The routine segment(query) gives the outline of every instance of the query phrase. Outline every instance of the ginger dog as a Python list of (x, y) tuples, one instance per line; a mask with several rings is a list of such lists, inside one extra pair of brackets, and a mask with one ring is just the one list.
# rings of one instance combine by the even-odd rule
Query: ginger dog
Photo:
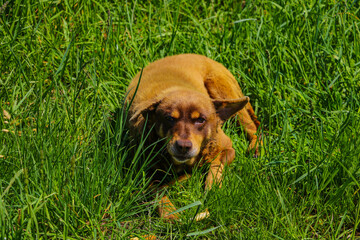
[[(160, 59), (150, 64), (134, 77), (129, 86), (126, 101), (131, 104), (129, 111), (129, 120), (132, 133), (141, 133), (146, 126), (151, 131), (148, 140), (153, 141), (166, 138), (166, 157), (154, 166), (166, 172), (171, 165), (177, 173), (185, 171), (189, 173), (195, 165), (200, 166), (208, 162), (210, 166), (205, 182), (205, 188), (210, 189), (215, 182), (221, 186), (222, 173), (225, 165), (230, 164), (235, 156), (235, 151), (232, 146), (232, 141), (221, 129), (222, 123), (234, 115), (238, 115), (238, 120), (250, 140), (249, 149), (257, 152), (258, 139), (255, 134), (260, 124), (249, 102), (249, 97), (244, 96), (235, 78), (223, 65), (204, 56), (192, 54), (183, 54)], [(159, 210), (160, 217), (169, 219), (178, 218), (173, 214), (169, 214), (176, 209), (165, 195), (161, 200)]]

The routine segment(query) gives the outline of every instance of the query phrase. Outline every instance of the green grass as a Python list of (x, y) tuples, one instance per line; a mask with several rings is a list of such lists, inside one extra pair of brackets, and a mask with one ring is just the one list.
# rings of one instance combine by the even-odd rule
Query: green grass
[[(360, 139), (360, 8), (358, 0), (328, 1), (313, 0), (277, 1), (184, 1), (131, 1), (115, 3), (111, 1), (0, 1), (0, 108), (11, 115), (11, 119), (0, 119), (0, 239), (127, 239), (152, 233), (161, 239), (360, 239)], [(237, 153), (236, 161), (227, 170), (222, 189), (214, 189), (206, 194), (200, 182), (203, 176), (199, 173), (183, 185), (177, 184), (167, 192), (178, 208), (185, 207), (181, 214), (182, 221), (171, 224), (159, 219), (156, 210), (156, 200), (144, 192), (148, 183), (145, 174), (149, 161), (157, 158), (156, 152), (145, 157), (143, 153), (145, 146), (130, 139), (123, 119), (119, 117), (114, 129), (108, 120), (115, 109), (121, 107), (127, 84), (140, 69), (150, 62), (165, 56), (189, 52), (203, 54), (224, 64), (237, 78), (245, 94), (249, 96), (260, 120), (264, 145), (259, 159), (246, 154), (247, 141), (241, 130), (231, 122), (226, 123), (225, 130), (231, 137)], [(211, 217), (199, 222), (189, 220), (197, 213), (208, 208)]]

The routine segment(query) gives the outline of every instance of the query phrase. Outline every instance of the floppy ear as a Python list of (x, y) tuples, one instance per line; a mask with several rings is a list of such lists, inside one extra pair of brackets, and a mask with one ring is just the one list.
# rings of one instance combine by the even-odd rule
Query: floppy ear
[(225, 121), (238, 111), (245, 107), (245, 106), (249, 101), (249, 97), (246, 96), (238, 99), (213, 99), (212, 101), (215, 107), (217, 114), (220, 118), (221, 120)]
[(147, 101), (140, 104), (135, 108), (134, 112), (130, 118), (130, 122), (131, 122), (135, 125), (141, 124), (139, 123), (142, 121), (143, 121), (147, 114), (154, 112), (159, 104), (160, 104), (161, 100), (153, 99), (154, 100)]

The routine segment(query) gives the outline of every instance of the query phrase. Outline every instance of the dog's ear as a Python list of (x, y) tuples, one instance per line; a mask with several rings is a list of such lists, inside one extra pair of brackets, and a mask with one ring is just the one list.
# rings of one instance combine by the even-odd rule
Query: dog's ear
[(212, 101), (215, 107), (217, 114), (220, 118), (221, 120), (225, 121), (238, 111), (245, 107), (245, 106), (249, 101), (249, 97), (246, 96), (238, 99), (213, 99)]
[(130, 119), (130, 122), (132, 122), (136, 125), (138, 124), (135, 124), (142, 120), (148, 116), (150, 120), (151, 117), (150, 114), (155, 112), (156, 109), (159, 104), (160, 104), (161, 100), (151, 100), (149, 101), (145, 101), (138, 105), (135, 110), (133, 114)]

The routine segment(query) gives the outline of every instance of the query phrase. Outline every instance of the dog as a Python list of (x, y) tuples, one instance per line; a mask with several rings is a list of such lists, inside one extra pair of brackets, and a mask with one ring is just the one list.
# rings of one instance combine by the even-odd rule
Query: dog
[[(149, 134), (148, 141), (153, 142), (166, 139), (166, 151), (165, 158), (157, 163), (153, 168), (162, 170), (166, 172), (170, 166), (178, 173), (185, 172), (190, 173), (194, 167), (209, 163), (209, 169), (205, 181), (205, 189), (210, 189), (215, 183), (221, 187), (222, 174), (224, 167), (232, 162), (235, 156), (235, 151), (232, 146), (232, 141), (223, 131), (221, 127), (226, 120), (235, 115), (242, 126), (250, 141), (248, 151), (253, 150), (257, 155), (258, 147), (261, 143), (256, 134), (260, 124), (249, 101), (249, 97), (244, 96), (236, 79), (223, 65), (202, 55), (190, 54), (182, 54), (163, 58), (152, 63), (147, 66), (133, 78), (128, 87), (126, 101), (130, 105), (128, 111), (130, 131), (135, 136), (142, 133), (145, 127)], [(160, 201), (158, 210), (161, 218), (172, 219), (178, 218), (177, 214), (170, 214), (176, 209), (166, 195)], [(182, 176), (180, 180), (187, 178)]]

